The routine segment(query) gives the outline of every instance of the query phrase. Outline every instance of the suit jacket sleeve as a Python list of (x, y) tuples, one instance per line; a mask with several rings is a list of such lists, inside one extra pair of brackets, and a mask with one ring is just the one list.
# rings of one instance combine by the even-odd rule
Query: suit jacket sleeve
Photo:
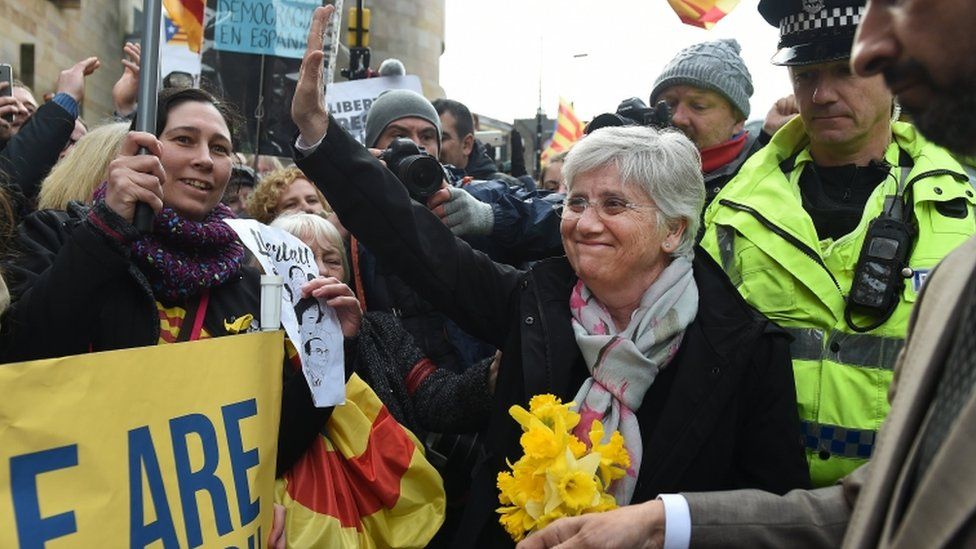
[(837, 548), (841, 545), (860, 488), (867, 476), (869, 465), (864, 465), (843, 479), (841, 484), (814, 490), (794, 490), (782, 496), (756, 490), (681, 494), (687, 499), (691, 515), (691, 548), (727, 547), (771, 547)]
[(344, 131), (334, 119), (330, 119), (329, 129), (320, 146), (310, 155), (296, 159), (296, 163), (323, 193), (345, 227), (372, 252), (386, 263), (416, 291), (470, 334), (497, 347), (501, 347), (511, 326), (510, 313), (521, 273), (510, 267), (496, 264), (458, 238), (427, 208), (412, 201), (400, 181), (363, 147)]

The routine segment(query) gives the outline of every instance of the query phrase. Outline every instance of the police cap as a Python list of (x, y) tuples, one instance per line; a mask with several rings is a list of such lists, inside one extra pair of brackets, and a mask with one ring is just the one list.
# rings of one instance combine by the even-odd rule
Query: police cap
[(760, 0), (759, 11), (766, 21), (780, 29), (779, 51), (772, 58), (772, 64), (787, 66), (815, 64), (846, 59), (850, 57), (854, 36), (864, 10), (865, 0)]

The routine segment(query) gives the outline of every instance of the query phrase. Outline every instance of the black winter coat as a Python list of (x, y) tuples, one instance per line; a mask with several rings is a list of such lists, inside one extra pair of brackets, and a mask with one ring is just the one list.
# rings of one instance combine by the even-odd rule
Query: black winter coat
[[(378, 255), (396, 266), (401, 277), (465, 330), (503, 350), (486, 447), (491, 451), (475, 470), (469, 503), (454, 545), (459, 547), (512, 546), (512, 541), (498, 524), (496, 474), (522, 455), (519, 444), (520, 428), (507, 412), (511, 404), (525, 405), (531, 396), (550, 392), (569, 402), (588, 375), (570, 324), (569, 295), (577, 279), (565, 257), (544, 260), (526, 272), (497, 264), (456, 237), (425, 207), (412, 203), (398, 181), (333, 121), (321, 146), (309, 156), (296, 159), (300, 168), (318, 185), (346, 227)], [(693, 269), (700, 292), (700, 309), (672, 363), (656, 378), (637, 414), (644, 441), (644, 456), (633, 501), (642, 502), (668, 492), (755, 488), (778, 493), (809, 486), (807, 466), (801, 449), (788, 336), (746, 303), (706, 252), (698, 251)]]
[(0, 152), (0, 183), (10, 193), (19, 216), (25, 216), (33, 211), (42, 181), (57, 161), (60, 153), (69, 140), (75, 124), (75, 117), (55, 102), (48, 102), (40, 107), (21, 129), (6, 144)]
[(422, 352), (397, 318), (388, 313), (372, 311), (364, 315), (360, 331), (353, 345), (347, 343), (346, 370), (355, 371), (373, 389), (396, 420), (411, 431), (423, 441), (428, 432), (449, 433), (466, 433), (479, 431), (487, 423), (491, 402), (488, 392), (488, 369), (491, 361), (485, 361), (469, 368), (460, 374), (433, 364)]
[[(78, 206), (68, 212), (49, 210), (37, 212), (27, 217), (21, 225), (15, 258), (3, 269), (11, 288), (12, 304), (5, 314), (0, 339), (0, 362), (24, 361), (143, 346), (156, 345), (159, 339), (160, 321), (152, 291), (146, 278), (129, 259), (128, 250), (106, 236), (86, 219), (88, 209)], [(304, 452), (327, 420), (332, 408), (315, 409), (305, 378), (287, 365), (283, 370), (282, 409), (279, 434), (278, 473), (287, 470)], [(211, 290), (203, 326), (210, 335), (216, 337), (228, 334), (224, 324), (249, 313), (259, 317), (260, 305), (259, 272), (245, 267), (240, 275)], [(185, 307), (188, 311), (196, 308), (193, 302)]]

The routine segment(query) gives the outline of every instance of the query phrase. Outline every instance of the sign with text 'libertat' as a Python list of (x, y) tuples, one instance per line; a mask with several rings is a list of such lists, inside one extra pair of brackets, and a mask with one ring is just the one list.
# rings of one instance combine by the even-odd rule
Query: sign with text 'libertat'
[(358, 141), (365, 144), (365, 120), (371, 105), (382, 92), (391, 89), (408, 89), (423, 94), (419, 77), (412, 75), (404, 76), (379, 77), (335, 83), (327, 87), (326, 94), (326, 101), (329, 112), (338, 123), (345, 129)]
[(0, 507), (0, 547), (264, 547), (271, 525), (278, 426), (280, 413), (283, 338), (280, 331), (274, 331), (4, 365), (0, 369)]
[(301, 59), (305, 53), (307, 36), (314, 9), (322, 4), (319, 0), (217, 0), (217, 7), (215, 15), (214, 48), (218, 50)]
[(241, 241), (255, 256), (266, 273), (281, 276), (285, 283), (282, 295), (281, 322), (301, 361), (303, 373), (309, 385), (313, 400), (317, 407), (335, 406), (344, 402), (345, 388), (343, 336), (335, 310), (315, 297), (301, 297), (301, 287), (320, 274), (311, 249), (295, 236), (279, 228), (271, 227), (250, 219), (228, 219), (223, 220), (234, 229)]

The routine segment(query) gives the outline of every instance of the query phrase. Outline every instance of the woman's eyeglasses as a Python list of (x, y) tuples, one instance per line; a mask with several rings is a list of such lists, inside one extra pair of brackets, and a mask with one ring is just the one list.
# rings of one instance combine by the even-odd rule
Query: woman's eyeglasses
[(611, 197), (602, 201), (592, 200), (579, 196), (567, 197), (562, 203), (554, 206), (558, 214), (564, 219), (577, 219), (583, 216), (587, 208), (594, 207), (599, 217), (605, 219), (619, 215), (629, 210), (638, 211), (645, 209), (653, 209), (654, 205), (632, 203), (620, 198)]

